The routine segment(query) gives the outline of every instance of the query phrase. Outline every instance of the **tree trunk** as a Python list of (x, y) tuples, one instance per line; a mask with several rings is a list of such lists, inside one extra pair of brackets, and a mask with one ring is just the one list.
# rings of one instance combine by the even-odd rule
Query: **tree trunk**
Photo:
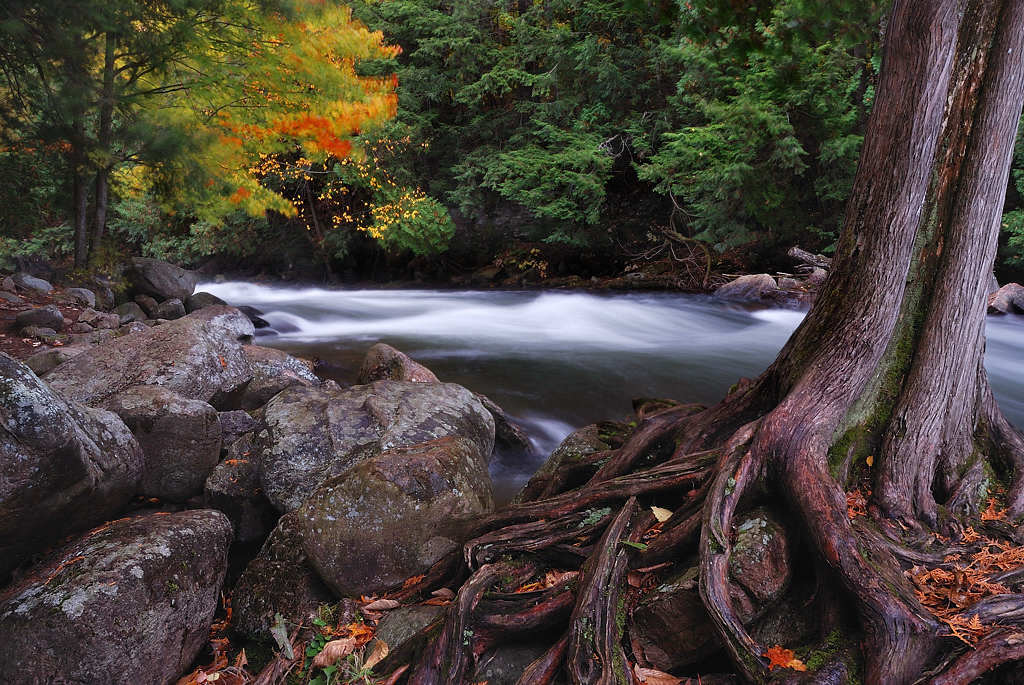
[(115, 55), (117, 40), (116, 34), (108, 32), (105, 37), (105, 48), (103, 80), (100, 102), (97, 136), (98, 149), (104, 157), (96, 171), (95, 192), (96, 196), (95, 203), (94, 230), (92, 242), (93, 250), (98, 247), (104, 236), (107, 217), (109, 194), (109, 177), (113, 167), (112, 152), (113, 111), (115, 102), (114, 83)]
[(87, 211), (88, 197), (86, 177), (86, 160), (84, 152), (85, 142), (85, 128), (80, 118), (76, 119), (72, 125), (73, 134), (71, 145), (70, 162), (72, 178), (72, 212), (74, 231), (74, 265), (76, 269), (85, 268), (88, 258), (88, 222)]
[[(960, 607), (941, 617), (925, 607), (906, 573), (914, 566), (951, 569), (950, 553), (971, 549), (986, 501), (1003, 487), (1006, 517), (1024, 516), (1024, 439), (994, 404), (983, 365), (985, 312), (1013, 144), (1024, 98), (1024, 0), (896, 0), (887, 27), (883, 68), (834, 262), (817, 302), (769, 369), (704, 412), (668, 410), (644, 419), (623, 446), (528, 485), (526, 500), (478, 522), (463, 557), (469, 566), (492, 561), (487, 554), (568, 560), (565, 531), (578, 530), (576, 551), (589, 557), (578, 596), (598, 604), (616, 600), (624, 571), (599, 532), (630, 521), (626, 511), (579, 530), (581, 512), (589, 506), (644, 498), (651, 493), (686, 493), (662, 535), (630, 562), (632, 568), (686, 557), (699, 531), (700, 596), (740, 676), (761, 683), (778, 677), (763, 657), (767, 649), (748, 632), (731, 592), (730, 567), (737, 514), (762, 501), (783, 509), (797, 534), (816, 554), (806, 562), (820, 587), (838, 586), (855, 610), (865, 683), (899, 685), (930, 677), (946, 683), (964, 673), (977, 674), (1020, 655), (1015, 636), (995, 631), (979, 642), (977, 651), (954, 662), (958, 641), (948, 638), (953, 619), (984, 616), (986, 627), (1024, 623), (1024, 595), (1006, 591), (998, 601)], [(587, 643), (570, 622), (567, 647), (547, 654), (532, 672), (552, 673), (552, 658), (563, 658), (575, 682), (630, 682), (608, 668), (623, 661), (621, 636), (606, 631)], [(871, 490), (867, 517), (848, 511), (848, 490)], [(465, 664), (475, 650), (450, 645), (449, 663)], [(607, 621), (616, 606), (586, 606), (586, 615)], [(824, 667), (806, 682), (834, 682), (837, 670)], [(614, 587), (595, 592), (591, 584), (596, 567)], [(1019, 544), (1011, 527), (1003, 526), (1004, 545)], [(474, 622), (464, 611), (456, 617), (461, 628)], [(416, 682), (447, 682), (443, 674)], [(421, 590), (440, 580), (429, 573)]]

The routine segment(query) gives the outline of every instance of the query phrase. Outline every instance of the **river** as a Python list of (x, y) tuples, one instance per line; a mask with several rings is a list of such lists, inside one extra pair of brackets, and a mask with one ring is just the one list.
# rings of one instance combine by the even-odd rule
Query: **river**
[[(525, 426), (541, 454), (546, 456), (571, 430), (598, 420), (628, 417), (633, 397), (665, 397), (687, 402), (715, 403), (740, 376), (754, 377), (768, 365), (804, 316), (802, 312), (773, 309), (753, 310), (703, 296), (684, 294), (595, 293), (564, 291), (346, 290), (228, 282), (201, 284), (197, 289), (213, 293), (233, 305), (251, 305), (262, 311), (274, 330), (265, 329), (257, 341), (308, 358), (318, 357), (336, 366), (337, 379), (353, 383), (365, 351), (378, 340), (389, 343), (432, 369), (441, 380), (456, 382), (490, 397)], [(1024, 316), (988, 317), (986, 363), (995, 393), (1011, 422), (1024, 425)], [(517, 487), (534, 472), (541, 462), (493, 463), (491, 472), (498, 488), (506, 492)]]

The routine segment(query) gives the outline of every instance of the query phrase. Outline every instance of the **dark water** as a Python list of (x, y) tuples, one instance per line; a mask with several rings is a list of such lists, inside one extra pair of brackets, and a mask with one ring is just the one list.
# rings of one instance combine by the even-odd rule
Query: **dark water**
[[(541, 454), (547, 454), (573, 429), (601, 419), (627, 417), (634, 397), (664, 397), (713, 404), (742, 376), (755, 376), (770, 363), (804, 314), (785, 310), (751, 311), (700, 296), (677, 294), (598, 294), (575, 292), (522, 292), (398, 290), (338, 290), (274, 287), (234, 282), (198, 286), (235, 305), (255, 305), (275, 328), (285, 331), (260, 338), (259, 342), (309, 358), (318, 357), (340, 366), (340, 377), (353, 382), (366, 349), (379, 340), (393, 345), (431, 368), (441, 380), (456, 382), (489, 396), (527, 427)], [(1009, 418), (1018, 426), (1024, 426), (1024, 317), (989, 318), (987, 363), (993, 388)], [(515, 487), (531, 475), (540, 463), (493, 464), (493, 477), (505, 489)]]

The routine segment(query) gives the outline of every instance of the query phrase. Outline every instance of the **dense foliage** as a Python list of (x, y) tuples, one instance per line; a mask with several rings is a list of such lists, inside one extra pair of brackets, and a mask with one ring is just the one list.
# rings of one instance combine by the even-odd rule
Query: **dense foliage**
[[(0, 109), (5, 119), (0, 165), (5, 214), (0, 256), (52, 246), (70, 255), (69, 236), (84, 229), (86, 201), (94, 244), (108, 231), (120, 243), (148, 254), (196, 263), (213, 254), (283, 270), (329, 271), (356, 267), (381, 250), (409, 259), (456, 247), (455, 263), (463, 267), (503, 260), (503, 255), (559, 252), (612, 272), (668, 235), (701, 241), (714, 254), (742, 268), (767, 267), (790, 244), (827, 252), (832, 248), (851, 182), (880, 64), (879, 41), (886, 2), (790, 0), (605, 0), (477, 3), (464, 0), (353, 0), (350, 10), (338, 4), (295, 0), (192, 0), (89, 2), (73, 17), (61, 3), (15, 1), (0, 24), (0, 58), (8, 81), (0, 88)], [(1024, 216), (1016, 189), (1010, 189), (1003, 255), (1007, 264), (1024, 266)], [(1024, 153), (1018, 152), (1015, 178), (1023, 185)], [(103, 184), (109, 185), (109, 211), (100, 197)]]

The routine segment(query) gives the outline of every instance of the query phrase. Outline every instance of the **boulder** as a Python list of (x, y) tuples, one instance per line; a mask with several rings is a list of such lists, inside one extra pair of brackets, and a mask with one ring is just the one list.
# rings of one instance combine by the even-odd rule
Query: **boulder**
[(11, 304), (20, 305), (25, 304), (25, 299), (13, 293), (4, 291), (0, 291), (0, 300), (4, 301)]
[(547, 484), (563, 466), (567, 466), (579, 461), (593, 453), (611, 449), (611, 445), (602, 438), (600, 428), (596, 423), (577, 430), (566, 437), (545, 462), (530, 479), (519, 494), (514, 498), (514, 502), (530, 501), (538, 496)]
[(435, 383), (440, 382), (435, 374), (428, 368), (416, 362), (402, 352), (391, 346), (384, 343), (377, 343), (370, 348), (363, 360), (357, 381), (359, 385), (385, 380)]
[(206, 402), (182, 397), (168, 389), (157, 385), (144, 385), (130, 388), (104, 401), (103, 407), (119, 415), (139, 442), (144, 458), (144, 466), (138, 494), (159, 499), (181, 502), (202, 492), (207, 477), (220, 460), (221, 430), (216, 410)]
[(805, 281), (806, 284), (816, 287), (820, 287), (825, 281), (827, 279), (828, 273), (825, 269), (819, 267), (815, 267), (807, 274)]
[(204, 488), (204, 502), (207, 507), (224, 512), (232, 522), (235, 533), (235, 539), (241, 542), (252, 542), (265, 539), (274, 526), (277, 518), (277, 513), (262, 494), (259, 485), (259, 478), (254, 464), (246, 457), (229, 457), (214, 468), (207, 479)]
[(320, 380), (313, 372), (311, 363), (297, 358), (277, 349), (252, 345), (245, 345), (242, 352), (250, 365), (253, 375), (249, 383), (232, 395), (217, 398), (214, 403), (221, 409), (233, 409), (253, 410), (262, 407), (273, 397), (286, 388), (294, 386), (319, 386)]
[(86, 346), (71, 346), (69, 345), (37, 352), (25, 360), (25, 364), (38, 376), (42, 376), (63, 363), (86, 350)]
[(244, 434), (253, 432), (259, 426), (259, 422), (247, 412), (240, 410), (219, 412), (219, 421), (222, 433), (222, 443), (225, 447), (231, 444)]
[(381, 664), (379, 671), (385, 673), (404, 664), (413, 662), (428, 640), (431, 628), (439, 628), (446, 612), (444, 608), (433, 605), (418, 604), (402, 606), (388, 612), (378, 623), (375, 633), (375, 637), (385, 642), (389, 647), (388, 657)]
[(120, 318), (118, 314), (114, 313), (103, 313), (91, 308), (87, 308), (80, 313), (77, 320), (78, 322), (88, 324), (97, 329), (108, 330), (116, 330), (120, 324)]
[(486, 461), (475, 444), (459, 436), (451, 435), (428, 442), (390, 449), (353, 467), (347, 472), (324, 481), (296, 512), (297, 529), (311, 564), (329, 587), (342, 596), (379, 593), (402, 584), (405, 579), (424, 572), (463, 541), (458, 522), (486, 513), (494, 507)]
[(772, 292), (779, 289), (775, 280), (770, 274), (750, 274), (738, 278), (719, 287), (714, 293), (715, 298), (736, 301), (750, 301), (759, 302)]
[(254, 307), (246, 305), (239, 305), (237, 308), (245, 314), (254, 325), (256, 329), (266, 328), (270, 327), (270, 323), (261, 317), (263, 312)]
[(39, 326), (27, 326), (21, 330), (21, 336), (29, 338), (36, 338), (48, 342), (56, 341), (59, 337), (57, 331), (52, 328)]
[(218, 297), (208, 292), (198, 292), (187, 297), (184, 302), (187, 313), (191, 313), (208, 306), (215, 305), (228, 305), (225, 301)]
[(117, 330), (102, 329), (96, 330), (89, 333), (81, 333), (79, 334), (73, 333), (68, 336), (71, 345), (88, 347), (96, 345), (112, 339), (117, 335)]
[(263, 489), (272, 503), (281, 511), (295, 510), (324, 479), (343, 473), (361, 461), (393, 448), (409, 446), (452, 435), (462, 436), (474, 447), (480, 460), (486, 462), (493, 448), (494, 427), (492, 418), (470, 391), (455, 384), (432, 384), (390, 381), (379, 382), (350, 388), (293, 386), (276, 395), (264, 408), (263, 417), (266, 428), (256, 435), (254, 455), (260, 470)]
[(1003, 314), (1012, 313), (1017, 314), (1024, 313), (1024, 286), (1016, 283), (1009, 283), (996, 291), (989, 296), (988, 313), (993, 314)]
[(133, 301), (139, 305), (144, 310), (148, 317), (155, 318), (157, 309), (159, 305), (158, 301), (152, 297), (144, 294), (138, 294), (134, 296)]
[(249, 637), (266, 641), (275, 616), (279, 614), (292, 624), (308, 624), (316, 615), (319, 606), (333, 601), (333, 596), (310, 566), (296, 529), (296, 516), (287, 514), (281, 518), (256, 557), (247, 565), (233, 591), (232, 604), (235, 630)]
[(193, 294), (198, 278), (194, 273), (160, 260), (147, 258), (133, 258), (128, 266), (125, 274), (135, 293), (152, 296), (159, 301), (175, 298), (183, 300)]
[(15, 292), (17, 287), (14, 280), (11, 276), (4, 276), (0, 282), (0, 290), (5, 291), (11, 293)]
[(720, 649), (720, 639), (701, 599), (698, 589), (699, 568), (694, 566), (671, 578), (642, 596), (633, 612), (628, 630), (630, 640), (637, 655), (659, 670), (668, 671), (706, 659)]
[(0, 683), (170, 683), (188, 669), (207, 642), (226, 569), (231, 530), (229, 521), (220, 512), (197, 510), (164, 515), (156, 514), (113, 522), (65, 546), (31, 576), (8, 590), (0, 607)]
[(522, 674), (529, 665), (544, 654), (551, 645), (538, 642), (528, 642), (524, 643), (510, 643), (500, 644), (481, 655), (476, 664), (476, 669), (470, 682), (479, 683), (483, 682), (489, 685), (517, 685)]
[(78, 356), (48, 374), (47, 383), (68, 399), (95, 405), (131, 387), (142, 385), (161, 385), (183, 397), (208, 402), (217, 394), (238, 388), (252, 378), (252, 370), (242, 348), (255, 332), (250, 321), (231, 307), (210, 307), (157, 328), (143, 328), (139, 332), (113, 340)]
[(729, 560), (729, 569), (732, 579), (746, 590), (753, 600), (761, 604), (768, 604), (778, 599), (787, 588), (792, 574), (790, 556), (785, 529), (766, 510), (758, 509), (744, 516), (736, 526), (732, 553)]
[(16, 286), (21, 289), (39, 294), (48, 294), (53, 291), (53, 287), (48, 281), (35, 277), (23, 272), (19, 272), (13, 275), (12, 279)]
[(495, 424), (495, 449), (504, 457), (515, 459), (519, 459), (525, 456), (531, 459), (536, 455), (536, 451), (526, 431), (516, 422), (499, 406), (487, 397), (479, 393), (474, 395), (491, 414)]
[(123, 325), (134, 322), (143, 322), (147, 320), (146, 312), (135, 302), (127, 302), (118, 306), (114, 309), (114, 313), (118, 315), (119, 319), (119, 325)]
[(147, 319), (146, 323), (138, 321), (131, 321), (118, 328), (117, 333), (118, 336), (125, 336), (145, 331), (147, 330), (147, 325), (153, 323)]
[(96, 294), (91, 290), (84, 288), (73, 287), (71, 288), (67, 288), (66, 295), (73, 301), (77, 303), (91, 308), (96, 306)]
[(186, 315), (185, 307), (180, 299), (172, 298), (160, 303), (152, 314), (152, 318), (157, 319), (161, 319), (172, 320), (181, 318)]
[(71, 333), (78, 334), (89, 333), (95, 330), (93, 326), (83, 322), (76, 322), (70, 326), (68, 330), (70, 334)]
[(33, 327), (49, 328), (55, 331), (61, 331), (64, 327), (64, 318), (57, 306), (53, 305), (44, 306), (22, 311), (17, 314), (15, 318), (15, 328), (22, 329)]
[(85, 528), (118, 513), (134, 494), (142, 469), (142, 455), (138, 443), (121, 420), (112, 413), (67, 402), (55, 393), (26, 366), (0, 352), (0, 484), (0, 584), (10, 571), (30, 555), (73, 530)]

